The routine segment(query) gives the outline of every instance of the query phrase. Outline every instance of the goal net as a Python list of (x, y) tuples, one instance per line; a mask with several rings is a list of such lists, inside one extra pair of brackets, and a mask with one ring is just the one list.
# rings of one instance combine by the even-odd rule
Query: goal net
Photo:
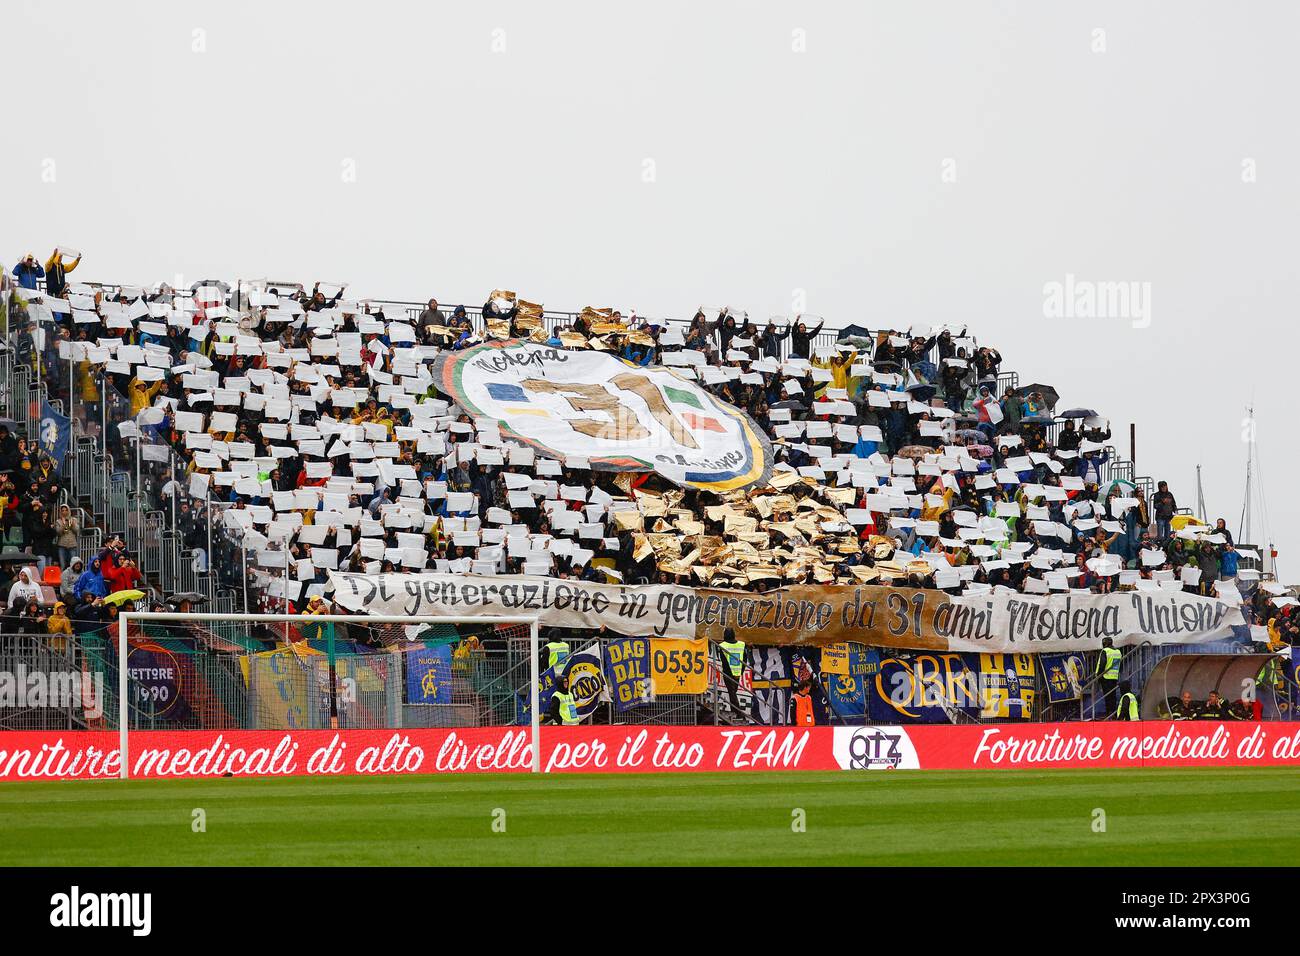
[(536, 620), (525, 617), (374, 617), (334, 615), (129, 613), (120, 616), (116, 646), (116, 686), (108, 689), (113, 706), (105, 709), (105, 722), (115, 716), (123, 755), (122, 776), (129, 776), (130, 733), (154, 730), (360, 730), (504, 727), (530, 728), (536, 758), (539, 648)]

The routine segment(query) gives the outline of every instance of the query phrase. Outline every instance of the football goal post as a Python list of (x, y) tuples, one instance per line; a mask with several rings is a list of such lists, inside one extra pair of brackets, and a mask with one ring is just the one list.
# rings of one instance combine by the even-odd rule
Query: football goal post
[(255, 614), (128, 611), (118, 615), (116, 707), (108, 711), (118, 721), (121, 779), (131, 777), (131, 731), (168, 729), (233, 730), (382, 730), (529, 727), (532, 772), (540, 772), (539, 625), (536, 615), (459, 617), (420, 615)]

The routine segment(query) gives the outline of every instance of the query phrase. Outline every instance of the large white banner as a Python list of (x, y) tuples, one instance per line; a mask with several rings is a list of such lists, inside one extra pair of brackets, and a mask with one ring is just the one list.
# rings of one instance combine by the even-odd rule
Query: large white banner
[(559, 459), (586, 459), (594, 469), (658, 472), (675, 483), (723, 492), (763, 483), (770, 475), (772, 455), (769, 439), (747, 414), (713, 396), (698, 384), (666, 367), (640, 367), (601, 351), (569, 351), (529, 341), (493, 342), (440, 357), (433, 365), (434, 384), (472, 415), (499, 420), (502, 433)]
[(379, 575), (331, 573), (335, 601), (348, 611), (377, 614), (462, 616), (536, 614), (544, 625), (592, 629), (605, 625), (612, 631), (631, 636), (720, 639), (729, 627), (746, 643), (773, 645), (827, 644), (851, 641), (882, 647), (948, 651), (1031, 653), (1097, 650), (1107, 636), (1118, 646), (1137, 644), (1190, 644), (1231, 638), (1234, 626), (1246, 623), (1239, 604), (1168, 590), (1037, 596), (1006, 591), (954, 598), (942, 591), (873, 586), (793, 586), (765, 593), (655, 585), (603, 585), (546, 577), (514, 575), (389, 574)]

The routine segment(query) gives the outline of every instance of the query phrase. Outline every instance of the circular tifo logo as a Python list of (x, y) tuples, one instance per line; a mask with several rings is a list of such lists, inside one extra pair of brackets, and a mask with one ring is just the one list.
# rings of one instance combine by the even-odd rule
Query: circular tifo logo
[(490, 343), (440, 357), (433, 367), (435, 385), (472, 415), (499, 420), (502, 434), (525, 443), (556, 459), (585, 458), (594, 469), (656, 472), (679, 484), (721, 491), (743, 489), (768, 479), (773, 457), (769, 440), (748, 414), (720, 400), (692, 380), (664, 367), (641, 367), (600, 351), (570, 351), (529, 342)]
[(592, 713), (599, 702), (605, 687), (604, 677), (599, 660), (580, 654), (569, 657), (566, 672), (569, 693), (573, 696), (579, 715), (584, 718)]
[(838, 765), (843, 769), (857, 770), (896, 769), (920, 769), (919, 760), (912, 742), (904, 729), (900, 727), (838, 727), (834, 729), (833, 751)]

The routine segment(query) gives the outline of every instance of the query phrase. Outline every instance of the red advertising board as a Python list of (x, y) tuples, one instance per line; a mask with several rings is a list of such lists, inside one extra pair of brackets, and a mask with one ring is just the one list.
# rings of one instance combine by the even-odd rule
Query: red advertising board
[[(541, 764), (545, 772), (643, 772), (874, 769), (1009, 769), (1300, 765), (1300, 723), (1216, 722), (1093, 723), (836, 727), (543, 727)], [(532, 767), (528, 728), (497, 727), (447, 730), (139, 731), (129, 737), (131, 777), (152, 779), (498, 772), (526, 772)], [(118, 738), (114, 732), (0, 732), (0, 781), (114, 778), (119, 774)]]

